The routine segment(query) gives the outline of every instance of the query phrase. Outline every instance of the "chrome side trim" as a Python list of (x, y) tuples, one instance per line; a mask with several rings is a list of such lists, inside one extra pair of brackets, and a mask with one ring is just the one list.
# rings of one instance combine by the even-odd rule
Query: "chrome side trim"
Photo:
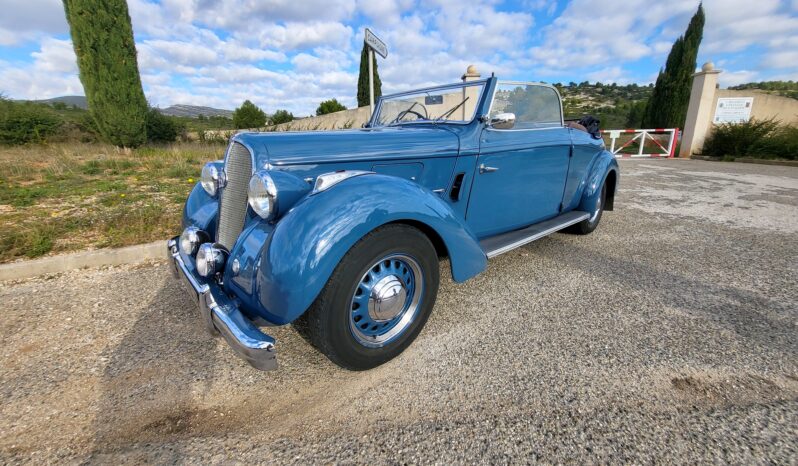
[(372, 171), (354, 170), (343, 170), (334, 172), (324, 173), (317, 176), (313, 189), (311, 191), (310, 195), (312, 195), (325, 191), (341, 182), (353, 177), (365, 175), (376, 174)]
[[(554, 233), (569, 226), (580, 222), (589, 218), (590, 214), (586, 212), (576, 211), (572, 211), (550, 220), (519, 230), (499, 235), (498, 236), (480, 241), (483, 248), (491, 242), (499, 243), (492, 247), (488, 247), (485, 251), (487, 257), (491, 258), (507, 252)], [(505, 237), (509, 239), (505, 242), (501, 241)]]
[(254, 367), (261, 370), (273, 370), (277, 368), (275, 344), (275, 339), (263, 333), (232, 304), (222, 304), (208, 284), (200, 282), (187, 267), (177, 248), (177, 238), (167, 241), (167, 247), (174, 274), (184, 282), (187, 290), (196, 300), (199, 311), (207, 329), (214, 335), (221, 334), (236, 354)]

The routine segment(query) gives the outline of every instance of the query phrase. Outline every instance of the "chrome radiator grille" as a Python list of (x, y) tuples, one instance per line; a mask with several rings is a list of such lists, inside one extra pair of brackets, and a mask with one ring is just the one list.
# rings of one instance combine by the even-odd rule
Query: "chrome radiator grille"
[(252, 174), (252, 166), (251, 155), (248, 149), (236, 141), (230, 148), (225, 163), (226, 184), (220, 195), (219, 217), (217, 241), (229, 250), (233, 247), (243, 228), (247, 210), (248, 184)]

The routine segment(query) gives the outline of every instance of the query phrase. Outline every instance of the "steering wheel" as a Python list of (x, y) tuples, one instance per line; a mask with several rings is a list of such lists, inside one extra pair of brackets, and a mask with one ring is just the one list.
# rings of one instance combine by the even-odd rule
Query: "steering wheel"
[(420, 114), (420, 113), (416, 111), (411, 109), (407, 109), (400, 113), (397, 117), (395, 121), (401, 121), (407, 114), (411, 114), (417, 116), (417, 119), (421, 119), (425, 120), (429, 118), (428, 117)]

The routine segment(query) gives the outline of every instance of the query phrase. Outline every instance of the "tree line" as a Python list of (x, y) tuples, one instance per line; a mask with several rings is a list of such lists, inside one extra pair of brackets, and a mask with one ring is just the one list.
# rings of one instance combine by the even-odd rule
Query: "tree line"
[[(141, 84), (129, 11), (125, 0), (63, 0), (67, 19), (78, 63), (79, 75), (85, 91), (93, 124), (102, 138), (116, 145), (134, 147), (152, 139), (148, 132), (155, 134), (164, 129), (163, 120), (159, 120), (160, 113), (148, 106)], [(689, 99), (692, 75), (695, 70), (698, 48), (701, 42), (704, 23), (704, 9), (700, 4), (684, 35), (679, 37), (674, 43), (664, 67), (659, 74), (650, 96), (644, 103), (624, 103), (628, 126), (667, 127), (679, 127), (683, 125)], [(270, 117), (248, 99), (233, 114), (233, 126), (240, 128), (262, 127), (268, 123), (277, 124), (295, 119), (288, 110), (278, 110)], [(368, 49), (364, 43), (361, 55), (357, 92), (357, 106), (369, 105), (368, 66)], [(321, 103), (316, 111), (316, 116), (346, 109), (338, 100), (331, 99)], [(382, 94), (377, 62), (374, 63), (375, 75), (374, 89), (376, 98)], [(609, 94), (619, 86), (597, 83), (593, 86)], [(569, 87), (586, 87), (588, 83), (569, 83)]]

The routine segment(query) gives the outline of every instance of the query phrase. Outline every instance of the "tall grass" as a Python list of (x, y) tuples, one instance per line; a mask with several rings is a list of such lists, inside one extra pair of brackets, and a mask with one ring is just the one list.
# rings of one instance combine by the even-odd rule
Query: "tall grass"
[(183, 202), (197, 180), (202, 165), (207, 161), (223, 158), (224, 147), (216, 144), (184, 143), (146, 146), (133, 150), (98, 144), (71, 143), (67, 144), (46, 144), (0, 147), (0, 184), (0, 263), (22, 257), (35, 257), (50, 253), (97, 247), (120, 246), (162, 239), (178, 231)]

